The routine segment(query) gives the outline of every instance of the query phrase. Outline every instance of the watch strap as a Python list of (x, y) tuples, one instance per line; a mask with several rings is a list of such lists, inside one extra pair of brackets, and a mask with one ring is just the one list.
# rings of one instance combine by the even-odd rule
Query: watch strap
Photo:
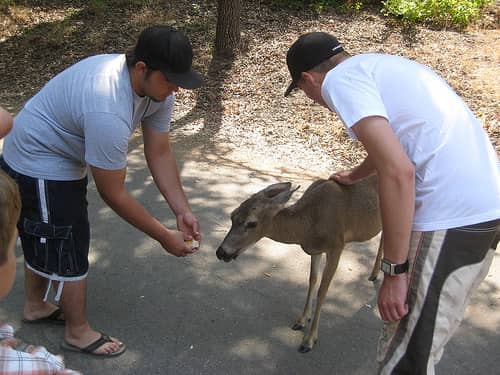
[(407, 272), (409, 268), (409, 262), (407, 259), (405, 263), (399, 264), (395, 264), (390, 262), (384, 258), (382, 258), (382, 263), (381, 268), (383, 272), (392, 276)]

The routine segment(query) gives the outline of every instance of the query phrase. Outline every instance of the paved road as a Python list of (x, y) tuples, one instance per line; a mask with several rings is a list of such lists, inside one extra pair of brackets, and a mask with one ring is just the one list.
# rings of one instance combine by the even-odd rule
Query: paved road
[[(229, 214), (246, 196), (276, 181), (292, 180), (302, 185), (301, 193), (311, 180), (299, 171), (275, 168), (269, 163), (262, 164), (257, 160), (237, 161), (207, 149), (198, 153), (181, 138), (175, 148), (188, 151), (179, 153), (179, 165), (190, 201), (203, 226), (203, 248), (197, 255), (180, 260), (164, 253), (156, 243), (125, 223), (104, 205), (91, 183), (89, 187), (89, 208), (92, 225), (91, 262), (88, 315), (94, 326), (123, 340), (129, 348), (123, 356), (112, 359), (101, 359), (70, 353), (65, 354), (67, 365), (88, 375), (111, 374), (226, 375), (373, 374), (376, 342), (380, 323), (376, 313), (375, 288), (367, 279), (376, 250), (376, 241), (348, 246), (332, 284), (322, 313), (319, 341), (313, 352), (304, 355), (297, 352), (303, 334), (289, 329), (302, 308), (305, 298), (309, 258), (296, 246), (262, 240), (233, 263), (222, 263), (215, 258), (215, 251), (229, 225)], [(498, 373), (498, 349), (500, 345), (500, 255), (498, 251), (490, 272), (474, 297), (464, 322), (450, 344), (438, 368), (438, 374), (470, 375)], [(22, 339), (46, 345), (52, 351), (57, 352), (64, 333), (61, 327), (21, 325), (20, 318), (23, 296), (22, 256), (18, 248), (18, 271), (14, 290), (0, 306), (0, 320), (12, 321)], [(141, 202), (168, 226), (176, 222), (156, 190), (143, 161), (140, 144), (131, 144), (128, 187)]]

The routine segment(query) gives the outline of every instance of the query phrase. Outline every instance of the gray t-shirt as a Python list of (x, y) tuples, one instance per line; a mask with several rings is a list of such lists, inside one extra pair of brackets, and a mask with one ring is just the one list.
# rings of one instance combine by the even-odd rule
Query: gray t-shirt
[(129, 73), (123, 54), (109, 54), (89, 57), (68, 68), (53, 78), (29, 101), (14, 119), (14, 127), (4, 141), (3, 152), (4, 159), (14, 170), (32, 177), (53, 180), (77, 180), (86, 176), (87, 164), (106, 170), (115, 170), (122, 169), (126, 166), (129, 138), (140, 123), (161, 132), (169, 131), (174, 99), (174, 95), (169, 96), (165, 101), (158, 103), (146, 97), (141, 98), (132, 90)]

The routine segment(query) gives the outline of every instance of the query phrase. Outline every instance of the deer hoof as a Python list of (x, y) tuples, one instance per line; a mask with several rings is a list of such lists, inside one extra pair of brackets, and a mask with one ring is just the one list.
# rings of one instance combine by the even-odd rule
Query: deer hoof
[(313, 349), (310, 347), (306, 347), (308, 346), (301, 345), (298, 350), (301, 353), (307, 353), (311, 351)]
[(297, 323), (295, 323), (292, 328), (292, 330), (298, 331), (299, 330), (303, 330), (305, 327), (305, 325)]

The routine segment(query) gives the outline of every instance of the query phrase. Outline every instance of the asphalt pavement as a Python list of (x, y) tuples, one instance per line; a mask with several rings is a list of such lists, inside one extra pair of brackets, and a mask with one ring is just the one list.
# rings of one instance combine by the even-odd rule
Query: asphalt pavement
[[(247, 196), (274, 182), (290, 181), (301, 185), (300, 195), (313, 179), (300, 171), (251, 160), (235, 160), (215, 149), (195, 149), (183, 137), (175, 140), (181, 174), (191, 204), (203, 227), (202, 249), (193, 256), (181, 259), (166, 254), (158, 244), (123, 221), (102, 202), (92, 182), (89, 186), (89, 209), (92, 231), (88, 296), (88, 317), (94, 327), (123, 340), (129, 349), (118, 358), (102, 359), (76, 353), (63, 352), (67, 366), (89, 375), (111, 374), (224, 375), (295, 375), (374, 374), (376, 343), (381, 324), (376, 311), (376, 286), (367, 280), (376, 251), (377, 239), (364, 243), (347, 245), (322, 310), (318, 342), (311, 353), (298, 353), (303, 333), (290, 328), (302, 310), (307, 290), (309, 258), (298, 246), (281, 244), (267, 239), (262, 240), (232, 263), (223, 263), (216, 258), (215, 252), (230, 225), (229, 215)], [(469, 375), (474, 374), (498, 374), (498, 349), (500, 345), (500, 253), (498, 249), (490, 272), (473, 297), (464, 321), (449, 344), (437, 369), (437, 374)], [(18, 270), (13, 291), (0, 305), (0, 321), (10, 321), (18, 331), (17, 335), (25, 341), (45, 345), (50, 351), (59, 353), (64, 331), (63, 327), (22, 325), (23, 285), (22, 253), (18, 246)], [(140, 142), (132, 142), (129, 160), (128, 189), (153, 214), (168, 226), (175, 226), (175, 218), (156, 189), (145, 165)]]

